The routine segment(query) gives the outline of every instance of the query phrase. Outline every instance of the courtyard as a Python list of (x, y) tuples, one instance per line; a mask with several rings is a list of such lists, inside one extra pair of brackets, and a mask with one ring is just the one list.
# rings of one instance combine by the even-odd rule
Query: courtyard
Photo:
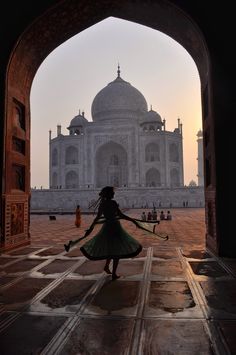
[[(0, 330), (1, 354), (73, 354), (164, 354), (197, 354), (235, 354), (236, 310), (235, 294), (236, 284), (236, 260), (217, 257), (205, 247), (205, 209), (180, 208), (171, 210), (173, 221), (161, 221), (157, 229), (160, 234), (169, 236), (169, 241), (164, 241), (137, 228), (129, 222), (121, 223), (143, 246), (143, 250), (136, 258), (121, 260), (117, 270), (121, 278), (115, 281), (103, 271), (104, 261), (89, 261), (81, 253), (79, 248), (83, 242), (75, 246), (68, 254), (62, 245), (69, 240), (80, 237), (93, 220), (94, 215), (82, 215), (82, 227), (76, 228), (74, 224), (75, 215), (56, 215), (56, 220), (50, 220), (48, 215), (31, 215), (31, 244), (0, 255)], [(142, 210), (135, 209), (124, 212), (133, 217), (140, 218)], [(96, 227), (94, 234), (101, 227)]]

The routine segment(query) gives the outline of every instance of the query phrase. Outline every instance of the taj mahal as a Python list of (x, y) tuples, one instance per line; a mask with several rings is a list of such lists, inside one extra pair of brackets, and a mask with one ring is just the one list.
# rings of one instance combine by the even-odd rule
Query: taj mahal
[(154, 205), (158, 207), (180, 207), (186, 204), (192, 207), (200, 207), (204, 205), (202, 139), (202, 131), (197, 132), (198, 152), (198, 184), (184, 186), (183, 159), (183, 137), (182, 124), (178, 118), (176, 122), (176, 127), (173, 132), (166, 130), (166, 121), (151, 107), (149, 111), (144, 95), (129, 83), (121, 78), (120, 68), (118, 65), (117, 77), (97, 93), (91, 105), (92, 122), (87, 120), (83, 111), (70, 120), (68, 135), (61, 134), (61, 125), (57, 125), (57, 136), (52, 139), (52, 132), (49, 130), (49, 190), (32, 190), (32, 205), (34, 209), (41, 209), (43, 204), (49, 208), (63, 208), (69, 210), (74, 208), (76, 204), (80, 204), (82, 208), (88, 208), (89, 203), (96, 198), (100, 189), (107, 185), (115, 186), (117, 190), (116, 199), (122, 207), (146, 207)]

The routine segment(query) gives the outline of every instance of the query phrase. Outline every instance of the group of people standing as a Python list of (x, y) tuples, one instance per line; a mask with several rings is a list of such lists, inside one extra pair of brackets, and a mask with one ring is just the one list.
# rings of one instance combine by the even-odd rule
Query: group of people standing
[[(144, 221), (157, 221), (158, 219), (158, 213), (155, 208), (151, 211), (149, 211), (146, 215), (146, 213), (144, 210), (141, 215), (141, 219)], [(160, 212), (159, 219), (162, 220), (172, 220), (172, 216), (170, 212), (170, 210), (168, 210), (166, 214), (165, 214), (163, 210)]]

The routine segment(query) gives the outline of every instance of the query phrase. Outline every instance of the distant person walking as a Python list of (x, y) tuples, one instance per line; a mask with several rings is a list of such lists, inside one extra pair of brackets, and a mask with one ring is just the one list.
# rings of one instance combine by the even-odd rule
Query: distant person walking
[(77, 205), (76, 210), (76, 214), (75, 225), (78, 229), (81, 225), (81, 214), (80, 205)]

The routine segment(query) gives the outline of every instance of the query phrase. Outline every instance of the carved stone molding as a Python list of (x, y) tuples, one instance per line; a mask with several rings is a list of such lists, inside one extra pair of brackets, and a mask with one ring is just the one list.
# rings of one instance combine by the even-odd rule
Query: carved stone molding
[(119, 144), (123, 146), (127, 151), (128, 147), (128, 135), (99, 135), (94, 137), (94, 149), (95, 151), (101, 146), (105, 144), (110, 142), (114, 142)]

